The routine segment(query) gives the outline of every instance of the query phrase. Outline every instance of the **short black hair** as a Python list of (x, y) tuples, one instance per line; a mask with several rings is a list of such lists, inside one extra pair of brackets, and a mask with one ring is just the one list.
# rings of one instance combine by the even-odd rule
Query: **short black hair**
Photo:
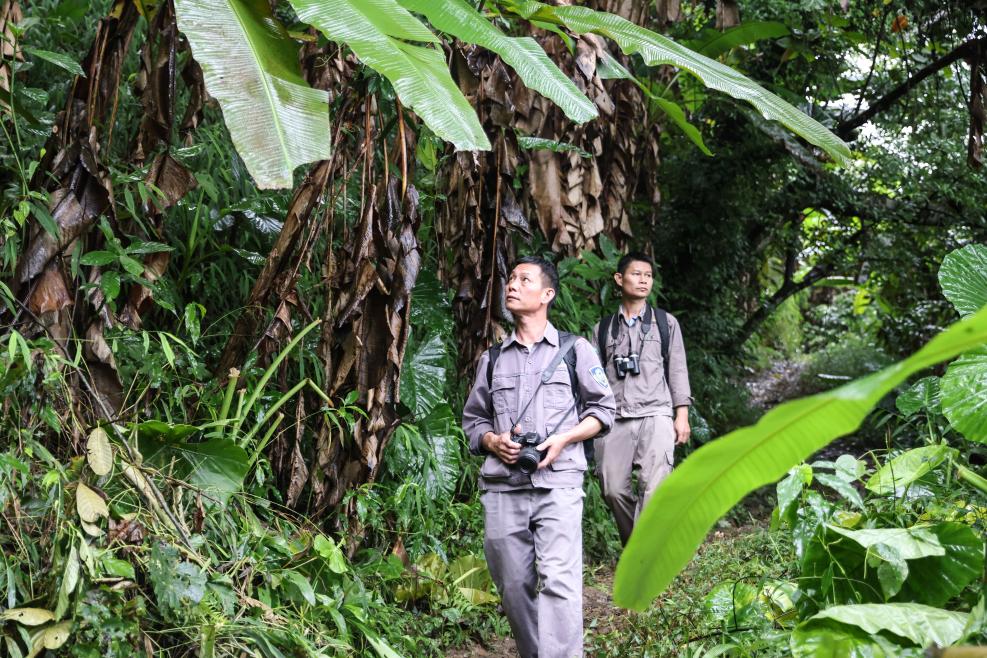
[[(557, 269), (554, 264), (543, 257), (532, 255), (519, 258), (514, 264), (511, 271), (521, 264), (530, 264), (538, 266), (540, 269), (543, 281), (543, 286), (552, 288), (555, 292), (557, 297), (560, 290), (560, 279)], [(554, 305), (555, 297), (549, 303), (549, 310)]]
[(652, 258), (643, 252), (631, 251), (619, 259), (617, 266), (617, 273), (623, 275), (627, 270), (631, 263), (637, 261), (647, 263), (651, 268), (654, 274), (655, 266)]

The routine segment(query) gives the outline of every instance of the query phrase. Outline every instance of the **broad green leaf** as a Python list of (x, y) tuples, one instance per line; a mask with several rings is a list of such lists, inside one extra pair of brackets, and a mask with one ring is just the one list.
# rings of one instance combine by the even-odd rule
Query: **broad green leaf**
[(316, 605), (315, 593), (310, 581), (305, 575), (293, 570), (288, 570), (281, 573), (282, 578), (288, 581), (298, 590), (305, 602), (312, 606)]
[(909, 575), (909, 569), (907, 561), (903, 559), (896, 550), (883, 544), (879, 544), (874, 547), (874, 554), (882, 559), (877, 569), (878, 580), (883, 594), (886, 601), (895, 596), (900, 590)]
[[(488, 150), (492, 147), (472, 107), (451, 77), (443, 51), (437, 47), (438, 39), (416, 18), (394, 0), (289, 0), (300, 19), (313, 25), (332, 40), (347, 45), (363, 63), (372, 68), (389, 80), (403, 104), (416, 112), (434, 133), (460, 150)], [(419, 45), (411, 42), (423, 42), (428, 45)]]
[(720, 583), (713, 588), (703, 601), (704, 615), (718, 626), (725, 624), (730, 628), (746, 627), (755, 621), (763, 612), (760, 607), (758, 598), (759, 590), (748, 583), (730, 581)]
[(111, 471), (113, 463), (113, 451), (106, 432), (102, 427), (95, 427), (90, 433), (86, 443), (87, 460), (90, 467), (96, 475), (101, 476), (108, 474)]
[(946, 255), (940, 268), (939, 279), (944, 295), (951, 302), (962, 317), (967, 317), (987, 305), (987, 245), (979, 244), (971, 244), (961, 249), (955, 250)]
[(105, 502), (101, 496), (83, 483), (78, 482), (76, 492), (76, 507), (80, 518), (87, 523), (95, 523), (101, 518), (108, 517), (109, 512)]
[(956, 450), (942, 444), (937, 444), (913, 449), (899, 455), (886, 463), (872, 475), (866, 484), (867, 489), (881, 495), (888, 495), (898, 492), (930, 472), (951, 455), (955, 455)]
[(98, 250), (89, 252), (81, 256), (78, 262), (82, 265), (93, 266), (101, 266), (117, 262), (118, 257), (115, 253), (107, 251), (102, 251)]
[(540, 45), (532, 37), (511, 37), (506, 35), (465, 0), (445, 0), (438, 2), (431, 0), (397, 0), (406, 9), (423, 14), (435, 28), (466, 42), (478, 45), (499, 55), (504, 62), (514, 69), (527, 87), (541, 93), (560, 107), (571, 120), (582, 123), (597, 117), (598, 112), (595, 106), (549, 58)]
[(443, 399), (447, 376), (446, 367), (448, 352), (441, 334), (433, 333), (414, 343), (406, 353), (401, 372), (401, 401), (415, 412), (415, 418), (423, 418)]
[(850, 530), (833, 525), (827, 525), (829, 529), (841, 535), (851, 539), (865, 548), (870, 548), (878, 544), (882, 544), (892, 547), (902, 559), (911, 560), (931, 556), (940, 556), (945, 555), (945, 550), (936, 537), (929, 529), (924, 527), (902, 528), (885, 528)]
[(837, 476), (826, 473), (818, 473), (815, 477), (817, 483), (832, 489), (851, 504), (859, 509), (864, 509), (864, 502), (859, 492), (855, 489), (851, 483)]
[(849, 159), (850, 149), (845, 143), (819, 123), (777, 96), (767, 91), (750, 79), (724, 64), (694, 52), (668, 38), (639, 26), (621, 17), (580, 6), (567, 6), (553, 7), (537, 2), (524, 2), (513, 5), (513, 10), (526, 18), (561, 24), (578, 33), (592, 32), (613, 39), (625, 54), (639, 54), (648, 66), (670, 65), (684, 70), (695, 76), (707, 87), (715, 89), (751, 104), (767, 119), (777, 121), (808, 141), (820, 147), (838, 162), (844, 163)]
[(274, 17), (266, 0), (175, 0), (175, 8), (178, 25), (188, 41), (195, 59), (200, 64), (208, 93), (218, 101), (235, 147), (258, 187), (264, 189), (293, 187), (293, 170), (299, 165), (328, 158), (330, 151), (328, 92), (311, 88), (300, 75), (297, 45)]
[(835, 469), (835, 476), (847, 482), (853, 482), (857, 480), (865, 474), (867, 469), (866, 463), (848, 454), (845, 454), (838, 457), (834, 465)]
[(77, 76), (86, 77), (85, 73), (78, 62), (70, 56), (60, 53), (24, 46), (23, 51), (34, 56), (51, 63)]
[(869, 633), (876, 633), (886, 631), (910, 640), (917, 646), (926, 647), (931, 645), (948, 646), (956, 642), (961, 636), (968, 617), (967, 613), (950, 611), (914, 603), (886, 603), (833, 606), (818, 613), (811, 620), (831, 619), (838, 622), (858, 627)]
[(370, 632), (365, 631), (364, 635), (368, 641), (377, 653), (380, 658), (403, 658), (401, 654), (398, 653), (393, 649), (382, 639), (378, 636)]
[(320, 534), (315, 537), (313, 541), (313, 550), (327, 561), (329, 569), (335, 573), (340, 574), (345, 573), (348, 569), (345, 557), (340, 547), (332, 540)]
[(190, 425), (169, 423), (158, 420), (148, 420), (129, 427), (132, 429), (136, 429), (140, 440), (153, 439), (158, 439), (171, 442), (176, 441), (181, 441), (199, 430), (198, 427)]
[(931, 556), (911, 561), (909, 565), (909, 575), (904, 584), (898, 598), (904, 601), (913, 601), (935, 606), (943, 606), (966, 587), (984, 574), (984, 539), (976, 530), (962, 523), (946, 522), (928, 528), (937, 537), (945, 552), (943, 556)]
[(170, 475), (200, 488), (209, 496), (218, 499), (223, 505), (232, 494), (240, 490), (248, 469), (248, 458), (246, 452), (229, 439), (215, 439), (196, 443), (178, 440), (164, 440), (164, 434), (157, 438), (151, 438), (146, 435), (139, 435), (139, 448), (145, 462), (170, 471)]
[(61, 619), (69, 606), (71, 594), (74, 592), (79, 582), (80, 574), (80, 564), (79, 553), (75, 544), (73, 543), (66, 561), (59, 589), (56, 606), (55, 615), (56, 619)]
[(477, 606), (487, 604), (494, 604), (499, 601), (485, 560), (482, 556), (466, 555), (452, 561), (448, 566), (447, 572), (449, 581), (470, 605)]
[(940, 378), (933, 376), (921, 378), (908, 389), (899, 395), (896, 400), (896, 409), (907, 418), (920, 411), (934, 412), (939, 411), (941, 404)]
[(709, 58), (715, 58), (738, 46), (751, 44), (761, 40), (777, 38), (790, 34), (789, 28), (783, 23), (771, 21), (745, 21), (739, 25), (721, 32), (717, 30), (706, 30), (703, 37), (686, 43), (689, 48)]
[(912, 374), (987, 342), (987, 310), (954, 324), (909, 358), (883, 370), (827, 392), (779, 405), (764, 415), (756, 425), (742, 428), (701, 447), (671, 473), (645, 508), (618, 564), (614, 593), (615, 601), (622, 606), (643, 610), (664, 589), (688, 562), (714, 523), (748, 493), (783, 476), (788, 470), (834, 439), (854, 431), (880, 399)]
[(946, 372), (941, 379), (942, 403), (942, 411), (952, 427), (969, 440), (987, 444), (987, 347), (982, 347), (960, 357), (949, 365)]
[(782, 519), (789, 519), (794, 514), (795, 506), (804, 487), (811, 483), (813, 476), (812, 467), (806, 464), (800, 464), (791, 471), (788, 476), (779, 482), (776, 486), (779, 514)]
[(903, 654), (901, 648), (883, 637), (871, 635), (854, 626), (847, 626), (827, 620), (816, 620), (801, 624), (791, 633), (790, 646), (793, 658), (900, 658)]
[(684, 110), (676, 103), (667, 99), (648, 93), (650, 100), (656, 104), (685, 134), (705, 155), (712, 156), (713, 154), (705, 144), (701, 134), (695, 126), (687, 120)]

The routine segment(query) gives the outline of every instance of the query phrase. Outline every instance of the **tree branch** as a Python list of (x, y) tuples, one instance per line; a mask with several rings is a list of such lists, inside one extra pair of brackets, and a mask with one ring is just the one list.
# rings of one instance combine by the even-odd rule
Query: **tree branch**
[(922, 81), (958, 60), (976, 52), (979, 43), (987, 43), (987, 39), (980, 38), (967, 41), (958, 46), (947, 54), (927, 65), (892, 90), (884, 96), (873, 103), (864, 111), (839, 124), (835, 132), (839, 136), (845, 140), (849, 140), (853, 131), (867, 122), (875, 116), (891, 107), (894, 103), (907, 94)]

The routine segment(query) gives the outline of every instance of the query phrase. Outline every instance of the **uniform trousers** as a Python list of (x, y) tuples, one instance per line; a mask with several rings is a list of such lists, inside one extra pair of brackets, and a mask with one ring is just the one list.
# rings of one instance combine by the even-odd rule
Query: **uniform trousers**
[(521, 658), (570, 658), (583, 656), (582, 575), (582, 526), (583, 492), (581, 488), (521, 489), (504, 492), (485, 491), (481, 497), (485, 512), (485, 556), (493, 579), (502, 597), (502, 604), (511, 626)]
[[(597, 474), (600, 480), (603, 497), (613, 513), (622, 542), (626, 544), (635, 523), (639, 517), (644, 506), (660, 484), (671, 472), (674, 461), (675, 432), (672, 418), (664, 415), (654, 415), (640, 418), (617, 419), (608, 434), (595, 440), (595, 451), (597, 463)], [(638, 492), (633, 491), (632, 471), (638, 469)]]

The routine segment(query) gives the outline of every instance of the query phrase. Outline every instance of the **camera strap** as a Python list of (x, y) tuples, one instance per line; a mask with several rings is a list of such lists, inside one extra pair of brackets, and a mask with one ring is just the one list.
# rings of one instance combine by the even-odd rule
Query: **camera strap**
[(578, 337), (572, 334), (567, 334), (560, 339), (559, 349), (548, 365), (542, 372), (539, 381), (527, 402), (518, 415), (516, 419), (512, 419), (510, 426), (512, 432), (517, 423), (524, 415), (535, 398), (538, 391), (542, 386), (550, 380), (555, 371), (569, 352), (572, 350)]

